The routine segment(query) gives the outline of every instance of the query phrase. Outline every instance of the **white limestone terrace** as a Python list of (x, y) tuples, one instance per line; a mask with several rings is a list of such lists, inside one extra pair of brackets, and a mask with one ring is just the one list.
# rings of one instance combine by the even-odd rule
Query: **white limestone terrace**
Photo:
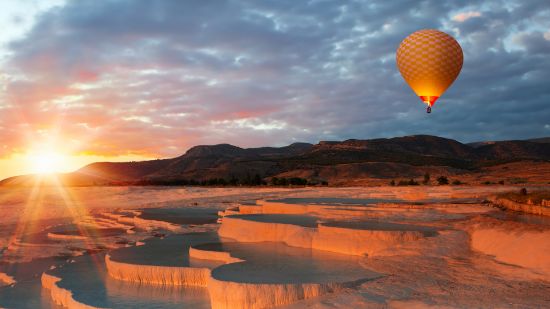
[(150, 239), (141, 245), (114, 250), (106, 254), (98, 254), (85, 256), (74, 259), (74, 262), (42, 273), (43, 287), (55, 303), (70, 308), (125, 308), (148, 307), (177, 308), (185, 307), (202, 308), (210, 308), (208, 291), (205, 287), (210, 273), (210, 269), (224, 263), (217, 261), (195, 259), (189, 256), (190, 245), (219, 241), (217, 233), (191, 233)]
[(74, 263), (67, 264), (63, 267), (45, 272), (42, 276), (43, 291), (50, 294), (51, 299), (57, 304), (69, 308), (183, 308), (210, 308), (208, 293), (207, 289), (198, 287), (159, 285), (148, 285), (126, 282), (115, 279), (108, 275), (105, 267), (103, 254), (97, 254), (77, 258)]
[[(208, 287), (207, 292), (214, 308), (237, 307), (249, 307), (253, 302), (256, 306), (265, 307), (291, 303), (298, 300), (317, 296), (355, 286), (365, 281), (380, 276), (361, 267), (357, 257), (314, 250), (290, 247), (280, 243), (239, 244), (223, 239), (212, 233), (194, 233), (167, 237), (163, 239), (152, 239), (142, 246), (119, 249), (112, 252), (106, 258), (106, 270), (100, 254), (78, 258), (76, 262), (44, 273), (42, 280), (45, 288), (50, 291), (52, 300), (69, 308), (74, 307), (120, 308), (134, 302), (136, 306), (148, 306), (152, 304), (140, 298), (138, 302), (133, 295), (136, 286), (164, 286), (168, 287), (181, 286), (184, 292), (189, 291), (189, 287)], [(115, 279), (119, 279), (129, 286), (118, 285), (124, 292), (122, 296), (109, 290)], [(206, 256), (205, 252), (218, 253), (229, 252), (229, 256), (221, 258), (215, 255)], [(180, 299), (180, 303), (198, 302), (196, 295), (189, 300)], [(231, 287), (231, 293), (227, 293), (227, 285), (238, 283), (238, 287)], [(186, 254), (192, 246), (197, 258)], [(211, 278), (209, 269), (214, 269)], [(204, 275), (198, 274), (207, 269)]]
[[(407, 273), (415, 273), (424, 286), (429, 286), (429, 280), (423, 278), (432, 276), (445, 278), (447, 284), (455, 284), (466, 297), (452, 299), (456, 302), (478, 306), (485, 302), (500, 307), (508, 300), (514, 299), (523, 304), (540, 305), (545, 299), (530, 286), (548, 286), (550, 269), (548, 228), (543, 219), (535, 216), (516, 215), (517, 224), (511, 223), (509, 216), (496, 221), (492, 219), (502, 213), (481, 203), (484, 199), (468, 197), (454, 200), (441, 199), (425, 202), (408, 202), (371, 204), (372, 200), (328, 199), (321, 198), (259, 201), (253, 205), (242, 205), (225, 213), (219, 232), (220, 236), (232, 238), (240, 242), (281, 241), (291, 246), (317, 249), (356, 255), (368, 255), (361, 265), (387, 275), (406, 278), (407, 282), (415, 282)], [(392, 291), (394, 283), (387, 285), (382, 282), (395, 282), (385, 276), (380, 279), (364, 282), (361, 289), (376, 293), (379, 285), (384, 286), (383, 305), (364, 297), (360, 301), (364, 306), (423, 307), (430, 306), (430, 302), (411, 300), (411, 294), (400, 295)], [(454, 263), (450, 267), (478, 279), (484, 276), (495, 279), (497, 298), (486, 295), (481, 291), (473, 293), (457, 278), (452, 278), (453, 271), (439, 268), (442, 260)], [(251, 284), (238, 282), (224, 288), (238, 289), (241, 296), (218, 300), (212, 299), (213, 304), (220, 302), (224, 308), (240, 303), (253, 308), (253, 303), (247, 303), (247, 294), (256, 297), (262, 293), (280, 295), (272, 289), (262, 289), (261, 293), (244, 289), (237, 284)], [(409, 269), (404, 261), (409, 261), (419, 269), (430, 269), (425, 275)], [(219, 270), (237, 268), (236, 264), (222, 266), (211, 273), (214, 281)], [(423, 300), (434, 296), (429, 291), (421, 290)], [(520, 297), (519, 290), (534, 297), (530, 298)], [(450, 301), (439, 298), (437, 303), (444, 305)], [(307, 304), (306, 297), (302, 296), (301, 305)], [(289, 301), (283, 297), (272, 296), (271, 299), (281, 299)], [(514, 233), (506, 233), (507, 226)], [(502, 267), (501, 262), (512, 265)], [(471, 265), (463, 259), (472, 260)], [(388, 265), (397, 265), (395, 270)]]
[[(264, 202), (281, 203), (291, 205), (322, 205), (345, 206), (373, 206), (377, 204), (386, 204), (390, 203), (407, 204), (411, 204), (410, 200), (392, 197), (386, 197), (358, 198), (334, 197), (310, 197), (304, 198), (298, 197), (275, 199), (268, 199)], [(451, 202), (456, 204), (461, 203), (472, 203), (479, 202), (481, 198), (471, 197), (454, 198), (444, 197), (433, 197), (425, 196), (427, 197), (413, 199), (413, 203), (418, 204), (446, 203)], [(261, 204), (264, 201), (260, 201)]]
[(219, 212), (220, 216), (239, 214), (289, 214), (315, 216), (322, 220), (338, 221), (377, 220), (392, 221), (402, 223), (420, 223), (425, 222), (431, 224), (440, 220), (463, 219), (472, 214), (487, 212), (487, 208), (480, 204), (484, 199), (467, 197), (454, 200), (439, 198), (409, 201), (390, 199), (382, 199), (328, 198), (292, 198), (272, 200), (259, 200), (252, 204), (244, 204), (230, 208), (223, 212)]
[(12, 263), (25, 262), (34, 259), (45, 258), (53, 256), (64, 258), (121, 247), (134, 243), (138, 240), (150, 236), (143, 234), (128, 233), (129, 229), (117, 227), (111, 227), (84, 225), (77, 223), (57, 225), (40, 230), (37, 230), (25, 233), (11, 241), (3, 255), (3, 260)]
[[(299, 300), (318, 296), (356, 286), (364, 281), (380, 276), (361, 267), (359, 257), (315, 250), (291, 247), (281, 243), (238, 243), (207, 233), (194, 233), (153, 240), (142, 246), (113, 251), (106, 259), (107, 270), (111, 277), (126, 281), (174, 286), (199, 286), (208, 287), (212, 308), (239, 308), (256, 307), (260, 308), (292, 303)], [(174, 248), (182, 251), (173, 252)]]
[[(314, 215), (274, 214), (250, 214), (226, 216), (218, 233), (195, 233), (171, 236), (164, 239), (154, 239), (141, 246), (115, 250), (105, 256), (105, 263), (110, 279), (146, 284), (153, 284), (169, 286), (190, 286), (207, 287), (212, 308), (260, 308), (291, 304), (297, 301), (319, 296), (357, 286), (380, 275), (366, 269), (360, 263), (363, 255), (373, 254), (368, 247), (392, 246), (401, 242), (412, 241), (435, 234), (434, 230), (427, 227), (392, 223), (366, 222), (347, 223), (321, 220)], [(72, 279), (65, 279), (65, 273), (59, 270), (43, 274), (43, 284), (51, 290), (52, 299), (65, 306), (69, 304), (88, 305), (87, 300), (94, 299), (93, 306), (102, 307), (119, 304), (108, 300), (98, 301), (78, 287), (71, 287)], [(345, 241), (360, 244), (361, 248), (341, 246)], [(243, 243), (233, 242), (227, 239), (227, 235)], [(139, 216), (143, 213), (130, 213), (127, 217), (134, 215)], [(259, 237), (261, 242), (249, 243)], [(164, 212), (160, 211), (153, 215), (162, 216)], [(347, 235), (341, 235), (338, 230), (346, 231)], [(284, 231), (282, 236), (272, 231)], [(69, 302), (66, 294), (72, 295)], [(368, 233), (360, 235), (365, 229)], [(329, 229), (329, 234), (323, 233)]]
[(281, 242), (294, 247), (322, 250), (344, 254), (364, 256), (371, 256), (383, 254), (385, 250), (400, 246), (408, 242), (437, 235), (437, 230), (433, 227), (377, 221), (340, 222), (336, 221), (320, 222), (318, 218), (314, 216), (285, 214), (250, 214), (246, 215), (233, 215), (224, 217), (220, 228), (218, 232), (220, 236), (234, 239), (240, 242)]
[[(435, 235), (435, 230), (427, 227), (391, 223), (365, 222), (349, 224), (335, 222), (323, 223), (316, 217), (311, 215), (273, 214), (251, 214), (225, 216), (218, 234), (222, 237), (208, 245), (200, 244), (212, 236), (198, 234), (174, 236), (164, 240), (153, 241), (142, 247), (118, 250), (106, 258), (107, 267), (110, 275), (121, 280), (171, 285), (191, 285), (208, 287), (213, 308), (250, 307), (270, 307), (278, 305), (290, 304), (296, 301), (318, 296), (352, 287), (380, 275), (368, 271), (360, 265), (361, 256), (368, 253), (357, 251), (364, 248), (341, 248), (334, 250), (336, 243), (346, 243), (346, 237), (365, 230), (369, 232), (358, 237), (350, 237), (351, 241), (363, 246), (379, 248), (381, 243), (390, 246), (404, 242)], [(204, 254), (209, 251), (226, 252), (233, 261), (225, 261), (213, 267), (211, 274), (199, 263), (190, 263), (194, 258), (184, 253), (186, 249), (192, 252), (201, 252), (200, 257), (217, 259), (214, 254)], [(178, 246), (183, 251), (177, 254), (176, 265), (172, 259), (157, 258), (158, 254), (166, 256), (174, 246), (169, 244), (170, 239), (174, 240), (178, 237), (186, 239), (186, 243)], [(328, 239), (327, 234), (318, 236), (315, 235), (330, 228), (333, 235), (335, 230), (344, 230), (351, 234)], [(222, 238), (233, 238), (243, 243), (228, 242)], [(311, 240), (316, 237), (319, 241), (314, 246)], [(247, 243), (259, 238), (258, 243)], [(126, 257), (121, 257), (119, 253), (126, 253)], [(374, 247), (372, 239), (376, 239)], [(282, 232), (282, 236), (276, 233)]]
[(71, 257), (89, 253), (109, 250), (132, 245), (147, 237), (189, 232), (193, 230), (200, 231), (217, 229), (217, 209), (185, 207), (183, 208), (166, 208), (134, 210), (115, 209), (111, 211), (97, 211), (85, 216), (73, 219), (71, 223), (60, 223), (48, 226), (23, 231), (19, 237), (13, 239), (2, 253), (2, 261), (13, 262), (28, 261), (35, 258), (43, 258), (51, 256)]
[(155, 230), (163, 230), (175, 233), (182, 233), (188, 231), (187, 227), (192, 226), (210, 224), (216, 223), (217, 219), (217, 209), (211, 209), (203, 207), (182, 207), (178, 208), (147, 208), (139, 210), (119, 210), (99, 213), (100, 216), (113, 220), (120, 224), (127, 225), (139, 229), (148, 231)]
[(145, 240), (143, 245), (131, 247), (123, 248), (109, 252), (110, 260), (132, 264), (167, 266), (188, 266), (192, 263), (199, 263), (202, 261), (195, 261), (190, 257), (188, 252), (190, 247), (195, 245), (222, 241), (216, 232), (195, 232), (182, 234), (172, 235), (162, 238), (152, 238)]
[[(178, 224), (177, 220), (190, 220), (194, 218), (174, 218), (173, 222), (163, 221), (179, 210), (169, 209), (165, 219), (161, 207), (149, 213), (154, 217), (143, 218), (144, 209), (114, 211), (103, 217), (112, 223), (130, 227), (133, 232), (159, 236), (140, 246), (111, 250), (108, 257), (101, 254), (69, 259), (43, 275), (45, 297), (37, 297), (28, 279), (6, 271), (18, 281), (10, 290), (0, 287), (0, 307), (56, 308), (51, 299), (68, 307), (128, 308), (133, 307), (263, 308), (281, 305), (300, 307), (364, 307), (371, 308), (454, 307), (542, 307), (550, 301), (546, 292), (550, 286), (548, 258), (548, 227), (539, 217), (509, 215), (482, 203), (483, 195), (479, 189), (459, 192), (449, 200), (446, 189), (434, 194), (417, 194), (406, 188), (392, 197), (389, 191), (370, 196), (346, 188), (341, 192), (355, 192), (360, 201), (348, 198), (322, 198), (322, 193), (309, 194), (315, 201), (294, 200), (284, 204), (280, 198), (268, 198), (251, 205), (227, 203), (227, 209), (221, 212), (221, 225)], [(394, 201), (394, 197), (414, 193), (413, 202)], [(33, 306), (6, 303), (4, 299), (11, 296)], [(35, 300), (24, 300), (24, 286), (31, 290)], [(168, 234), (204, 230), (213, 232), (176, 235)], [(161, 227), (179, 225), (177, 231)], [(98, 286), (103, 295), (96, 294), (94, 286)], [(147, 230), (143, 220), (152, 222)], [(371, 197), (381, 198), (373, 202)]]
[[(188, 226), (155, 220), (139, 219), (139, 226), (134, 225), (130, 222), (126, 223), (119, 222), (118, 218), (131, 218), (141, 215), (141, 211), (116, 209), (109, 212), (94, 212), (90, 215), (81, 217), (75, 223), (46, 225), (29, 233), (24, 233), (7, 247), (7, 251), (3, 252), (2, 260), (8, 262), (4, 265), (0, 262), (0, 271), (2, 279), (0, 286), (0, 308), (58, 308), (57, 302), (67, 305), (67, 295), (72, 295), (72, 291), (68, 287), (51, 289), (59, 285), (72, 286), (73, 281), (69, 280), (69, 284), (60, 277), (49, 281), (48, 288), (43, 291), (40, 278), (45, 270), (50, 271), (61, 268), (66, 264), (81, 263), (77, 256), (142, 244), (141, 240), (154, 236), (163, 237), (175, 232), (170, 229), (162, 230), (162, 224), (181, 227), (177, 232), (188, 232), (192, 230), (211, 230), (216, 228), (216, 224), (200, 225), (204, 222), (192, 222), (199, 225)], [(211, 223), (214, 211), (205, 208), (202, 213), (209, 217)], [(171, 252), (166, 255), (173, 257), (178, 248), (173, 247)], [(49, 296), (52, 290), (57, 291), (55, 299)], [(200, 213), (192, 210), (194, 217), (200, 219)], [(104, 267), (104, 257), (98, 265)], [(170, 208), (168, 217), (175, 213)], [(84, 291), (93, 288), (91, 283)], [(178, 213), (186, 213), (185, 209), (181, 209)], [(118, 286), (121, 281), (115, 280), (117, 283), (113, 286)], [(83, 291), (76, 291), (76, 297)], [(32, 275), (24, 274), (32, 270)], [(32, 261), (25, 262), (22, 257)], [(159, 215), (163, 215), (163, 211), (158, 211)], [(207, 296), (201, 302), (209, 300)], [(118, 307), (116, 300), (114, 307)], [(23, 267), (27, 272), (22, 272)], [(160, 297), (162, 291), (157, 295)], [(159, 297), (158, 301), (162, 303)]]
[(244, 260), (242, 262), (225, 264), (213, 269), (208, 283), (208, 287), (213, 308), (265, 308), (291, 304), (297, 301), (312, 298), (355, 287), (366, 281), (379, 277), (380, 275), (368, 270), (361, 266), (359, 257), (332, 253), (324, 251), (291, 247), (279, 242), (241, 243), (233, 242), (198, 245), (197, 249), (229, 252), (232, 257)]

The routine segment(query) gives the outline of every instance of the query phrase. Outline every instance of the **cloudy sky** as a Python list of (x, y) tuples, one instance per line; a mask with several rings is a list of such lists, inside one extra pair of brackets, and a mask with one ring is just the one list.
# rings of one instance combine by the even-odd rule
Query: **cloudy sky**
[[(48, 1), (13, 0), (0, 3), (0, 164), (0, 177), (32, 171), (25, 162), (45, 153), (62, 157), (67, 170), (97, 159), (122, 160), (178, 156), (194, 144), (229, 143), (244, 147), (285, 145), (297, 141), (360, 139), (418, 134), (433, 134), (465, 142), (550, 136), (550, 5), (547, 0), (518, 1), (385, 1), (296, 1), (292, 0), (166, 1), (162, 0)], [(408, 34), (423, 28), (439, 29), (454, 36), (462, 46), (465, 60), (461, 75), (437, 103), (432, 114), (426, 114), (424, 106), (405, 83), (396, 68), (395, 49)]]

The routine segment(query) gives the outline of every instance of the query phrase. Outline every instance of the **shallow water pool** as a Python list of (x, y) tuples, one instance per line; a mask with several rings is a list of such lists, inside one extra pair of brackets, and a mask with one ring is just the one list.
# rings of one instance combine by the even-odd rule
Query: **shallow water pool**
[(227, 242), (223, 243), (201, 245), (196, 248), (207, 250), (230, 252), (232, 256), (245, 260), (244, 262), (223, 265), (213, 270), (211, 275), (217, 279), (247, 283), (316, 283), (339, 282), (351, 282), (372, 279), (380, 275), (364, 268), (360, 264), (362, 257), (346, 255), (318, 250), (292, 247), (280, 242), (269, 242), (247, 243)]
[(72, 290), (75, 300), (89, 305), (106, 308), (210, 308), (210, 302), (207, 289), (199, 287), (177, 287), (147, 284), (142, 284), (122, 281), (111, 278), (106, 272), (103, 253), (79, 258), (75, 262), (61, 268), (48, 272), (63, 279), (57, 283), (60, 287)]

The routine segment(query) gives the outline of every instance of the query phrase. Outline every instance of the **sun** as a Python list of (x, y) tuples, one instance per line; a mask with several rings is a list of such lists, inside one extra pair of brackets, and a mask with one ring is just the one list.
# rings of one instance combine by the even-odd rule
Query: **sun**
[(64, 162), (65, 160), (62, 154), (51, 151), (46, 151), (42, 152), (34, 152), (27, 155), (27, 159), (30, 169), (32, 173), (43, 174), (48, 174), (60, 172), (64, 169)]

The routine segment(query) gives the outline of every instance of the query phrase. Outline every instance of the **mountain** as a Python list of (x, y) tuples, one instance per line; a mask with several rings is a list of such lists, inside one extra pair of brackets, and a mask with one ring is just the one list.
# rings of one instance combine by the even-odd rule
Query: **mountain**
[[(507, 141), (486, 141), (474, 142), (466, 144), (467, 145), (471, 147), (477, 148), (482, 146), (489, 145), (497, 143), (510, 142), (520, 142), (523, 140), (509, 140)], [(524, 140), (528, 142), (543, 143), (550, 143), (550, 137), (540, 137), (542, 138), (536, 138), (530, 139)]]
[[(478, 175), (476, 179), (484, 178), (484, 173), (496, 173), (496, 166), (508, 164), (521, 164), (522, 168), (537, 166), (528, 170), (545, 172), (550, 163), (550, 144), (541, 139), (534, 141), (501, 141), (465, 144), (451, 139), (426, 135), (414, 135), (401, 137), (365, 140), (322, 141), (315, 145), (304, 143), (296, 143), (283, 147), (242, 148), (227, 144), (194, 146), (184, 154), (175, 158), (136, 162), (101, 162), (88, 165), (72, 173), (58, 175), (59, 181), (66, 185), (115, 185), (138, 184), (173, 184), (198, 183), (214, 179), (236, 184), (279, 177), (289, 178), (294, 177), (305, 178), (312, 182), (327, 181), (332, 184), (358, 184), (383, 182), (387, 184), (387, 179), (421, 177), (425, 174), (455, 176)], [(36, 181), (33, 175), (8, 178), (0, 182), (3, 186), (18, 186), (31, 185)], [(535, 179), (545, 179), (543, 175)]]
[(226, 179), (251, 177), (257, 174), (262, 175), (274, 174), (278, 172), (277, 162), (287, 160), (293, 157), (299, 156), (310, 151), (313, 145), (305, 143), (295, 143), (288, 146), (278, 148), (272, 147), (250, 148), (245, 149), (227, 144), (223, 144), (210, 146), (196, 146), (190, 149), (182, 156), (172, 159), (170, 163), (154, 172), (147, 175), (143, 179), (152, 181), (185, 179), (198, 181), (215, 178), (222, 178)]
[(541, 137), (543, 138), (539, 138), (529, 139), (528, 141), (540, 143), (550, 143), (550, 137)]
[(530, 159), (547, 159), (549, 154), (550, 144), (530, 141), (502, 141), (481, 146), (475, 149), (477, 153), (482, 159), (489, 160), (514, 160), (515, 158)]

